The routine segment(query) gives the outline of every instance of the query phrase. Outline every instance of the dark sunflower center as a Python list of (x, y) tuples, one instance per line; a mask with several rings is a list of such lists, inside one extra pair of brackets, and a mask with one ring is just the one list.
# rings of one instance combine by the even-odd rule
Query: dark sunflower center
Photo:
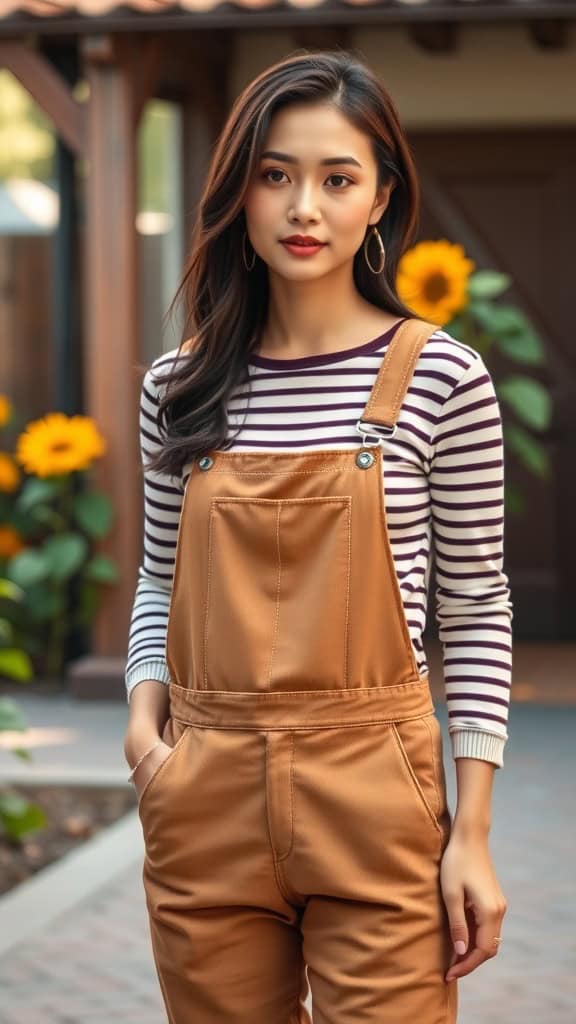
[(436, 302), (444, 298), (448, 292), (448, 283), (445, 274), (441, 272), (431, 274), (427, 277), (424, 286), (424, 294), (426, 299), (431, 302)]

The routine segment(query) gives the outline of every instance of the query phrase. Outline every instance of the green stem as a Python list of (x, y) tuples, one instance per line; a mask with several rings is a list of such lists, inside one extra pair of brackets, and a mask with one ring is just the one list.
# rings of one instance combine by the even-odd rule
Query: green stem
[[(67, 634), (67, 623), (68, 609), (66, 603), (64, 609), (61, 613), (57, 613), (52, 620), (49, 638), (46, 663), (49, 676), (59, 676), (63, 673), (64, 651), (64, 646)], [(59, 507), (57, 511), (59, 522), (56, 532), (62, 533), (70, 528), (72, 513), (71, 505), (73, 496), (73, 486), (72, 477), (69, 473), (62, 481), (62, 489), (59, 495)], [(66, 591), (66, 580), (64, 584), (54, 585), (56, 591)]]

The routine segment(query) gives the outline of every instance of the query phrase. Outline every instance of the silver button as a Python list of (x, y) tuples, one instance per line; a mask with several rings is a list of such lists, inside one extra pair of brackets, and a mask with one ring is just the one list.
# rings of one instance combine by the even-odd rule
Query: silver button
[(200, 459), (198, 463), (200, 470), (205, 471), (211, 468), (214, 460), (209, 456), (205, 456)]
[(372, 453), (365, 451), (361, 451), (356, 457), (356, 463), (360, 469), (366, 469), (373, 465), (375, 459)]

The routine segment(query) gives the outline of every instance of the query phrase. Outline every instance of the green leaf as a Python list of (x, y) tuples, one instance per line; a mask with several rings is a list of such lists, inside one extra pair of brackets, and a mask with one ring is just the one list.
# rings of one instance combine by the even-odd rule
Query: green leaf
[(78, 525), (91, 537), (99, 539), (106, 535), (112, 522), (113, 516), (113, 506), (107, 496), (98, 492), (86, 492), (75, 496), (73, 503), (73, 514)]
[(49, 566), (50, 577), (57, 582), (63, 582), (77, 572), (85, 559), (88, 551), (88, 545), (84, 537), (74, 533), (63, 533), (50, 537), (44, 542), (43, 551)]
[(13, 679), (26, 681), (31, 678), (33, 672), (30, 660), (26, 653), (17, 648), (2, 648), (0, 651), (0, 673)]
[(9, 698), (0, 698), (0, 731), (24, 731), (28, 728), (26, 722), (17, 703)]
[(74, 624), (80, 626), (88, 625), (93, 619), (100, 605), (100, 596), (98, 584), (84, 580), (80, 589), (79, 598), (75, 611)]
[(49, 564), (42, 551), (38, 549), (27, 549), (20, 552), (11, 559), (5, 571), (7, 576), (14, 582), (24, 589), (35, 583), (48, 577), (50, 570)]
[(63, 614), (66, 609), (66, 595), (52, 584), (45, 582), (40, 582), (29, 589), (27, 596), (27, 605), (32, 619), (39, 623), (48, 622)]
[(59, 528), (63, 521), (62, 514), (50, 506), (42, 504), (39, 504), (30, 510), (30, 517), (34, 522), (43, 526), (51, 527), (55, 530)]
[(498, 397), (503, 399), (514, 411), (520, 420), (533, 429), (538, 430), (544, 430), (550, 425), (552, 406), (550, 395), (538, 381), (528, 377), (518, 375), (509, 377), (499, 382), (498, 389)]
[(27, 748), (17, 747), (10, 747), (10, 753), (16, 756), (22, 760), (29, 763), (33, 760), (32, 756), (30, 752)]
[(467, 289), (470, 297), (482, 299), (489, 298), (493, 298), (504, 292), (510, 285), (512, 280), (509, 275), (493, 270), (488, 269), (476, 271), (469, 277)]
[(11, 646), (11, 639), (14, 634), (14, 629), (13, 624), (3, 617), (0, 617), (0, 645), (7, 647), (7, 646)]
[(16, 793), (10, 792), (0, 793), (0, 816), (6, 835), (15, 841), (30, 832), (45, 827), (47, 823), (47, 816), (42, 808)]
[(119, 573), (116, 565), (112, 559), (105, 555), (101, 554), (96, 554), (86, 565), (83, 572), (83, 578), (90, 581), (100, 583), (113, 583), (118, 581), (119, 577)]
[(541, 365), (544, 361), (544, 349), (541, 339), (533, 329), (528, 326), (523, 331), (513, 334), (505, 334), (498, 337), (498, 345), (501, 351), (508, 357), (518, 362), (533, 365)]
[(519, 517), (525, 512), (525, 504), (524, 495), (515, 485), (508, 483), (505, 488), (505, 516), (509, 515)]
[(18, 603), (22, 601), (25, 595), (24, 590), (9, 579), (0, 578), (0, 599), (7, 599), (15, 603)]
[(506, 445), (516, 456), (521, 463), (534, 474), (544, 479), (549, 478), (551, 469), (550, 461), (546, 450), (543, 445), (520, 426), (515, 424), (511, 424), (505, 427), (504, 434)]
[(53, 500), (62, 492), (62, 484), (53, 479), (40, 479), (34, 477), (27, 479), (17, 500), (16, 505), (22, 511), (28, 511), (40, 503), (45, 503)]

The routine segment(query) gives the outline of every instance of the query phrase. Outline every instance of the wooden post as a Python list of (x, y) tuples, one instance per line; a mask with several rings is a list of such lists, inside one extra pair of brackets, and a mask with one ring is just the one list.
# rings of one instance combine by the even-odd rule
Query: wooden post
[(85, 248), (85, 338), (84, 371), (85, 406), (104, 434), (108, 445), (107, 455), (95, 468), (98, 486), (111, 498), (116, 512), (113, 531), (100, 548), (114, 559), (120, 570), (120, 582), (111, 589), (93, 626), (92, 649), (95, 658), (125, 658), (130, 614), (142, 542), (141, 479), (139, 475), (138, 412), (139, 377), (135, 368), (140, 358), (138, 339), (136, 217), (137, 208), (137, 177), (136, 152), (137, 106), (141, 106), (134, 69), (132, 40), (126, 40), (121, 48), (111, 36), (86, 38), (83, 49), (90, 94), (86, 133), (87, 157)]

